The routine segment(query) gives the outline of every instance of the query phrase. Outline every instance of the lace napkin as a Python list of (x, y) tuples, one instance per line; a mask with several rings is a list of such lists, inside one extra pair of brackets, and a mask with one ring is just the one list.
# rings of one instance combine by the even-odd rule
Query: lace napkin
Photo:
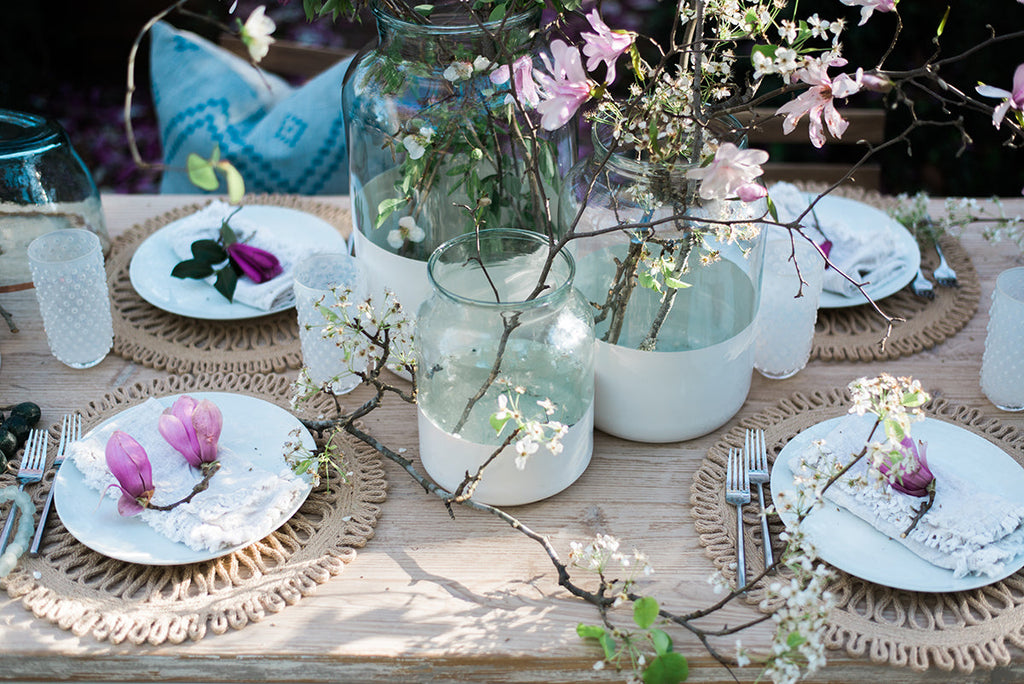
[[(805, 216), (802, 223), (806, 234), (820, 245), (826, 240), (833, 242), (829, 258), (837, 268), (859, 282), (866, 282), (876, 285), (884, 282), (894, 273), (903, 269), (909, 257), (897, 251), (897, 243), (888, 223), (862, 223), (850, 224), (844, 215), (823, 210), (820, 203), (814, 211)], [(809, 196), (790, 183), (775, 183), (768, 191), (777, 208), (780, 222), (791, 222), (807, 209), (810, 201)], [(832, 268), (826, 270), (823, 289), (847, 297), (859, 296), (859, 289)], [(775, 231), (781, 231), (776, 227), (771, 227)]]
[[(282, 458), (280, 471), (274, 472), (253, 466), (250, 460), (222, 444), (217, 457), (222, 466), (211, 479), (208, 489), (196, 495), (192, 500), (169, 511), (144, 510), (139, 517), (165, 537), (199, 551), (216, 551), (257, 539), (268, 533), (307, 491), (308, 485), (293, 473)], [(145, 448), (151, 462), (155, 489), (153, 504), (164, 505), (183, 499), (203, 477), (198, 470), (191, 468), (180, 454), (170, 447), (159, 433), (157, 424), (164, 407), (158, 400), (151, 398), (144, 403), (123, 412), (99, 430), (69, 447), (69, 455), (89, 486), (97, 491), (97, 502), (108, 485), (116, 482), (106, 465), (105, 446), (114, 430), (121, 430), (131, 435)], [(107, 496), (119, 497), (119, 490), (112, 490)]]
[[(825, 498), (849, 511), (934, 565), (952, 570), (957, 578), (970, 574), (1001, 575), (1006, 562), (1024, 552), (1024, 507), (983, 489), (944, 468), (941, 463), (928, 462), (936, 480), (936, 493), (933, 505), (906, 537), (901, 536), (924, 499), (901, 494), (883, 483), (879, 485), (867, 481), (868, 460), (862, 459), (825, 492)], [(849, 415), (824, 437), (790, 458), (789, 465), (796, 475), (847, 463), (864, 447), (874, 421), (874, 417)]]
[[(271, 231), (246, 218), (244, 209), (231, 218), (230, 225), (235, 231), (240, 241), (265, 250), (277, 257), (283, 269), (282, 273), (268, 281), (258, 284), (245, 277), (239, 277), (233, 300), (264, 311), (286, 306), (293, 302), (294, 296), (292, 287), (294, 267), (310, 252), (278, 238)], [(179, 220), (170, 227), (170, 242), (178, 258), (184, 260), (192, 257), (191, 244), (198, 239), (217, 239), (222, 221), (239, 208), (217, 200), (201, 210)], [(206, 280), (212, 285), (216, 278), (212, 276)]]

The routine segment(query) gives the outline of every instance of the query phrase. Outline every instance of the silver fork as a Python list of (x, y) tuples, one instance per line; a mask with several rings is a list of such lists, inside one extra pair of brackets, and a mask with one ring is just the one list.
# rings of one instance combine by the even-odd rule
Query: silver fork
[(738, 449), (729, 449), (727, 464), (725, 497), (727, 503), (735, 505), (737, 513), (737, 590), (742, 589), (746, 584), (745, 559), (743, 527), (743, 506), (751, 501), (750, 483), (745, 460)]
[(935, 295), (933, 285), (925, 276), (921, 268), (919, 267), (917, 274), (911, 284), (911, 288), (915, 295), (928, 299), (934, 299)]
[(747, 461), (749, 479), (751, 484), (756, 486), (759, 505), (764, 553), (765, 569), (769, 568), (773, 563), (773, 555), (767, 515), (764, 498), (763, 485), (769, 482), (770, 476), (767, 460), (766, 446), (763, 430), (748, 429), (745, 436), (744, 451)]
[(937, 240), (934, 245), (940, 260), (939, 264), (933, 271), (933, 276), (938, 284), (945, 287), (956, 287), (958, 283), (956, 272), (948, 264)]
[[(55, 473), (61, 466), (65, 457), (67, 446), (81, 438), (81, 416), (77, 414), (66, 414), (62, 422), (61, 435), (53, 466)], [(40, 514), (36, 530), (29, 551), (30, 555), (37, 555), (39, 550), (45, 526), (52, 504), (54, 493), (54, 483), (51, 484), (45, 504)]]
[[(29, 434), (16, 478), (19, 483), (19, 491), (23, 490), (27, 484), (36, 483), (42, 479), (48, 443), (48, 435), (45, 430), (35, 429)], [(0, 554), (5, 550), (13, 525), (17, 508), (13, 502), (6, 522), (0, 537)]]

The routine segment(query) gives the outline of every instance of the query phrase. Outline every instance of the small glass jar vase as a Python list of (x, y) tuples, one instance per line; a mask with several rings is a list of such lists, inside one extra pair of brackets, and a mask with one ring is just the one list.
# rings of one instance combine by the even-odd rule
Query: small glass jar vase
[(27, 255), (28, 245), (37, 237), (53, 230), (67, 228), (83, 228), (97, 234), (104, 254), (109, 253), (110, 243), (98, 191), (90, 174), (73, 148), (64, 130), (56, 121), (34, 114), (0, 109), (0, 292), (31, 288), (32, 282)]
[(597, 340), (595, 426), (603, 431), (630, 440), (655, 443), (692, 439), (718, 428), (739, 411), (749, 391), (754, 361), (755, 318), (758, 311), (763, 254), (761, 225), (751, 220), (764, 215), (764, 203), (700, 199), (699, 182), (685, 177), (690, 166), (655, 164), (613, 151), (601, 128), (595, 128), (593, 154), (573, 167), (565, 181), (559, 204), (561, 232), (572, 230), (581, 237), (573, 241), (577, 263), (577, 286), (593, 307)]
[(416, 369), (420, 460), (434, 482), (454, 493), (467, 476), (487, 464), (473, 494), (474, 500), (494, 505), (518, 505), (552, 496), (575, 482), (589, 464), (593, 447), (594, 347), (593, 324), (588, 305), (573, 286), (574, 261), (565, 250), (552, 254), (547, 239), (531, 231), (494, 229), (457, 237), (438, 248), (427, 263), (433, 294), (421, 307), (417, 318)]
[(509, 84), (496, 85), (490, 77), (494, 67), (530, 53), (540, 21), (540, 10), (511, 14), (499, 21), (478, 21), (469, 15), (462, 0), (438, 0), (427, 18), (395, 16), (394, 5), (378, 1), (372, 7), (379, 33), (378, 44), (355, 60), (345, 80), (342, 101), (345, 114), (356, 255), (367, 267), (371, 291), (379, 299), (385, 287), (396, 294), (405, 309), (414, 313), (430, 292), (425, 262), (441, 243), (477, 228), (516, 225), (551, 232), (555, 215), (546, 208), (557, 200), (561, 180), (575, 161), (575, 128), (567, 127), (543, 136), (536, 147), (519, 136), (530, 128), (523, 118), (537, 116), (509, 102)]

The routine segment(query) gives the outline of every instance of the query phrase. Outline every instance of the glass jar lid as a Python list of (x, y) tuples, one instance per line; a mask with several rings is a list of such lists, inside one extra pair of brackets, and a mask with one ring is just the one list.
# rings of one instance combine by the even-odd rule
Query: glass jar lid
[(57, 122), (39, 115), (11, 110), (0, 109), (0, 158), (10, 158), (29, 153), (36, 154), (48, 148), (63, 144), (63, 130)]

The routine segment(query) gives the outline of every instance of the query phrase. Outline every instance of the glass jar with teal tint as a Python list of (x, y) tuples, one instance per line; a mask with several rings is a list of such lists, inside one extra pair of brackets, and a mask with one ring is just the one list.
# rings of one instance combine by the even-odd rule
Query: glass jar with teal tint
[[(429, 259), (428, 271), (433, 293), (418, 311), (416, 346), (420, 460), (429, 475), (441, 486), (454, 493), (466, 476), (497, 455), (486, 467), (473, 495), (476, 500), (496, 505), (517, 505), (551, 496), (567, 487), (583, 473), (591, 458), (593, 441), (594, 353), (593, 324), (588, 305), (573, 286), (574, 261), (566, 251), (552, 253), (545, 237), (531, 231), (494, 229), (460, 236), (442, 245)], [(548, 441), (558, 432), (558, 443)]]
[(90, 174), (73, 148), (63, 128), (55, 121), (39, 115), (0, 109), (0, 292), (31, 288), (31, 276), (27, 256), (27, 247), (36, 237), (53, 230), (65, 228), (84, 228), (98, 235), (105, 255), (109, 250), (110, 244), (98, 191)]
[(433, 4), (429, 15), (396, 16), (383, 1), (372, 6), (379, 33), (378, 45), (356, 58), (346, 78), (342, 99), (345, 112), (356, 256), (366, 264), (377, 299), (385, 287), (395, 292), (407, 311), (414, 312), (430, 291), (426, 270), (427, 259), (440, 244), (476, 228), (496, 228), (512, 225), (551, 234), (561, 179), (575, 160), (575, 129), (570, 126), (550, 134), (542, 131), (538, 145), (515, 143), (516, 133), (529, 130), (537, 113), (509, 102), (509, 84), (496, 85), (490, 77), (494, 67), (532, 53), (541, 13), (535, 8), (497, 20), (477, 22), (459, 0), (444, 0)]
[(595, 427), (616, 436), (641, 442), (670, 442), (694, 438), (720, 427), (740, 410), (749, 392), (754, 360), (754, 323), (759, 304), (763, 252), (761, 225), (755, 220), (765, 215), (764, 201), (706, 200), (699, 197), (699, 182), (685, 177), (692, 165), (652, 163), (627, 152), (613, 151), (603, 128), (595, 128), (594, 153), (574, 166), (565, 181), (559, 207), (561, 230), (589, 236), (573, 241), (577, 265), (577, 286), (593, 307), (597, 341)]

